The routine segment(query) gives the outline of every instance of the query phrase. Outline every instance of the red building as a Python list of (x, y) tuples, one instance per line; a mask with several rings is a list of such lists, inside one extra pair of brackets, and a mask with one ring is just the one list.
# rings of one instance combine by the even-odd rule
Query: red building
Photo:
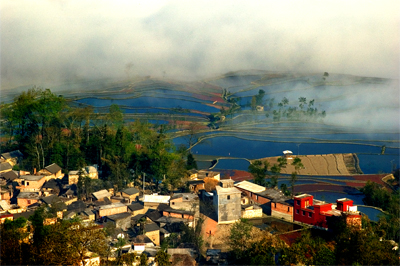
[[(305, 223), (319, 227), (328, 228), (328, 222), (331, 218), (336, 217), (346, 216), (346, 222), (353, 224), (361, 225), (361, 215), (357, 211), (357, 207), (353, 205), (353, 201), (346, 198), (336, 200), (336, 205), (322, 201), (314, 200), (312, 195), (307, 194), (303, 194), (294, 197), (294, 221)], [(350, 217), (352, 219), (347, 219)]]

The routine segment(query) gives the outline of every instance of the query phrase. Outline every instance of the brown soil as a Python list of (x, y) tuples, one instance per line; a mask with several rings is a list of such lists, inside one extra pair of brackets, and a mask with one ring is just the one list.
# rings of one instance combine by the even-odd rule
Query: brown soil
[[(323, 155), (302, 155), (298, 156), (301, 160), (304, 167), (298, 170), (298, 175), (324, 175), (322, 176), (331, 175), (337, 176), (340, 175), (347, 175), (360, 174), (357, 170), (357, 159), (355, 154), (325, 154)], [(287, 159), (288, 165), (284, 168), (282, 168), (281, 173), (290, 174), (296, 171), (295, 167), (291, 164), (295, 156), (293, 156), (292, 159)], [(268, 161), (270, 166), (277, 164), (277, 159), (281, 157), (268, 157), (259, 159), (263, 161)]]

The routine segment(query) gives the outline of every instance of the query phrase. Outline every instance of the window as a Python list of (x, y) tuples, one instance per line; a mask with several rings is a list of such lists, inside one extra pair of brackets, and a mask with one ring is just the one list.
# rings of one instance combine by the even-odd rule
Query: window
[(27, 200), (28, 204), (31, 204), (31, 200)]
[(230, 200), (230, 195), (229, 196), (228, 194), (227, 199)]
[(182, 218), (184, 218), (184, 214), (182, 214)]
[(176, 204), (174, 203), (176, 202), (172, 202), (172, 205)]
[(296, 214), (299, 214), (299, 210), (296, 210)]
[(290, 208), (289, 206), (287, 211), (290, 212)]
[(296, 200), (296, 204), (299, 205), (300, 205), (300, 200)]
[(302, 215), (304, 216), (305, 215), (305, 211), (302, 211)]
[(29, 182), (26, 182), (26, 185), (29, 186)]
[(308, 213), (308, 216), (311, 217), (312, 217), (312, 213)]
[(274, 203), (274, 207), (276, 208), (276, 203)]
[(256, 195), (256, 200), (258, 200), (258, 195)]

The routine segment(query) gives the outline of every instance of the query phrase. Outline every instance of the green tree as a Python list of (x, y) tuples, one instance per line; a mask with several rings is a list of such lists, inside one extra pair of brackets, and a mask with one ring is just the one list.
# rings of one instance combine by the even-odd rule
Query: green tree
[(292, 164), (295, 168), (295, 170), (296, 171), (292, 172), (290, 179), (292, 194), (292, 198), (294, 195), (294, 187), (296, 180), (297, 182), (298, 176), (297, 178), (298, 172), (299, 170), (304, 167), (302, 163), (300, 158), (299, 157), (295, 157), (292, 163)]
[(228, 241), (231, 250), (235, 259), (239, 260), (245, 257), (245, 252), (248, 248), (250, 243), (251, 231), (253, 226), (249, 222), (247, 219), (241, 218), (241, 219), (233, 224), (230, 230), (230, 233)]
[(140, 256), (140, 261), (139, 266), (146, 266), (148, 265), (147, 260), (148, 262), (148, 258), (146, 254), (146, 253), (143, 252)]
[(155, 261), (158, 265), (163, 266), (170, 266), (171, 264), (170, 259), (170, 255), (166, 252), (164, 250), (160, 249), (157, 253), (155, 259)]
[(187, 160), (186, 167), (187, 170), (195, 169), (199, 169), (197, 167), (197, 164), (195, 160), (193, 155), (190, 152), (187, 156)]
[(261, 160), (255, 160), (254, 162), (249, 165), (248, 169), (254, 178), (254, 183), (261, 185), (265, 185), (265, 179), (268, 173), (268, 169), (269, 165), (267, 161), (262, 162)]

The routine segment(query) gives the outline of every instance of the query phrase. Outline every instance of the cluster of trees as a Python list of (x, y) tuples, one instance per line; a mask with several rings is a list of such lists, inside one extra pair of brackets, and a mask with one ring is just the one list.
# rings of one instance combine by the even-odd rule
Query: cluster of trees
[[(282, 169), (286, 167), (287, 163), (287, 158), (279, 157), (276, 164), (275, 164), (270, 167), (268, 161), (255, 160), (254, 162), (249, 165), (248, 170), (252, 175), (254, 179), (254, 183), (264, 186), (273, 188), (277, 187), (279, 175)], [(304, 167), (299, 156), (293, 159), (292, 165), (295, 167), (295, 171), (291, 175), (290, 181), (292, 193), (291, 194), (294, 195), (294, 189), (295, 183), (297, 180), (298, 170)], [(286, 184), (282, 184), (281, 187), (282, 191), (287, 195), (291, 193), (287, 189)], [(266, 180), (268, 177), (269, 181)]]
[(298, 237), (294, 243), (289, 246), (284, 243), (278, 236), (264, 236), (260, 239), (253, 239), (251, 232), (253, 225), (246, 219), (242, 219), (233, 225), (230, 231), (229, 241), (230, 249), (230, 263), (237, 265), (335, 265), (399, 265), (399, 259), (398, 251), (393, 250), (393, 246), (388, 241), (381, 241), (377, 232), (377, 227), (372, 225), (367, 219), (363, 219), (363, 230), (359, 230), (350, 226), (346, 225), (344, 219), (339, 220), (335, 232), (327, 232), (319, 230), (303, 230), (300, 237)]
[(386, 188), (382, 187), (376, 183), (368, 181), (367, 180), (367, 184), (361, 189), (365, 196), (363, 202), (367, 205), (378, 207), (384, 210), (385, 212), (380, 218), (377, 227), (379, 231), (380, 236), (386, 239), (393, 240), (399, 243), (400, 241), (400, 192), (398, 191), (389, 192)]
[(101, 256), (104, 258), (111, 254), (107, 244), (105, 231), (95, 224), (85, 224), (76, 219), (74, 220), (60, 220), (56, 223), (47, 225), (44, 222), (46, 218), (52, 217), (51, 212), (47, 212), (45, 208), (40, 208), (27, 220), (22, 217), (12, 221), (7, 219), (4, 223), (0, 225), (1, 243), (1, 255), (0, 259), (2, 265), (78, 265), (84, 258), (88, 251)]
[[(149, 123), (137, 121), (129, 124), (124, 124), (123, 113), (116, 104), (111, 105), (108, 112), (102, 113), (97, 112), (91, 107), (78, 105), (52, 93), (49, 89), (33, 88), (16, 97), (12, 103), (1, 104), (1, 127), (2, 137), (1, 150), (3, 151), (19, 149), (24, 155), (24, 159), (20, 167), (27, 170), (41, 169), (52, 163), (58, 163), (65, 171), (81, 169), (85, 165), (97, 164), (103, 180), (110, 182), (112, 186), (122, 187), (130, 181), (141, 179), (142, 173), (146, 173), (147, 181), (154, 183), (157, 187), (162, 180), (175, 187), (182, 186), (181, 179), (186, 173), (186, 148), (176, 149), (172, 143), (167, 138), (164, 126), (155, 126)], [(91, 184), (91, 180), (81, 180), (82, 193), (90, 189), (91, 185), (100, 186), (102, 184)]]

